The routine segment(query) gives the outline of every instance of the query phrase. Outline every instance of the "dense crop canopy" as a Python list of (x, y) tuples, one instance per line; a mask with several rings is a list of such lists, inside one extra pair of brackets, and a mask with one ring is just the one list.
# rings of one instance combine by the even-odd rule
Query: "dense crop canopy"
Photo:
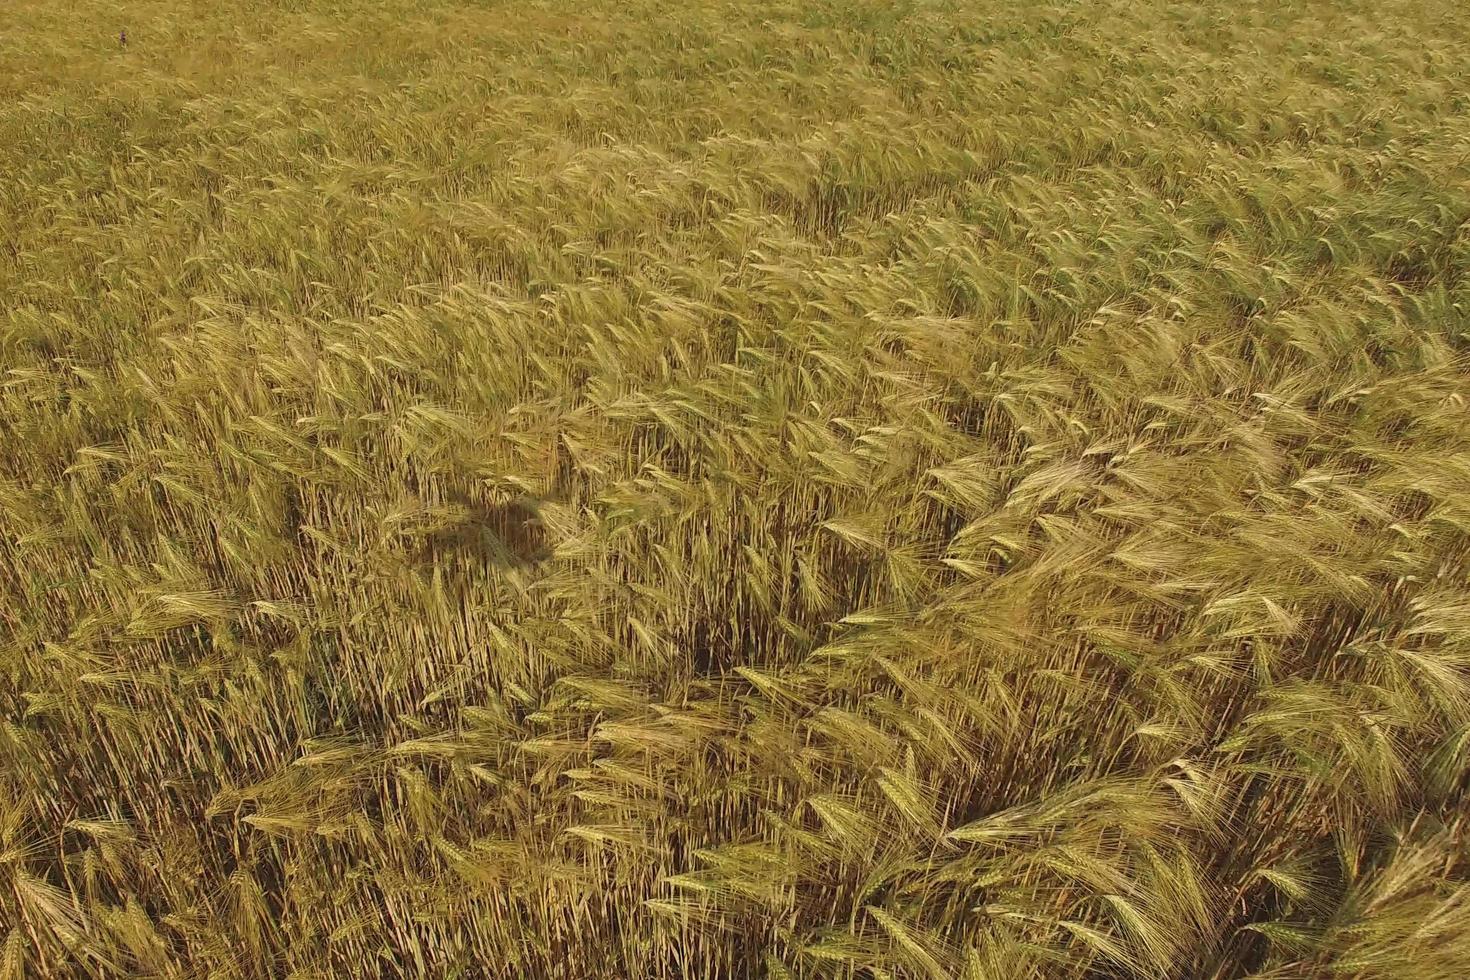
[(589, 1), (5, 2), (0, 40), (0, 976), (674, 978), (1464, 978), (1470, 964), (1470, 7), (1455, 0)]

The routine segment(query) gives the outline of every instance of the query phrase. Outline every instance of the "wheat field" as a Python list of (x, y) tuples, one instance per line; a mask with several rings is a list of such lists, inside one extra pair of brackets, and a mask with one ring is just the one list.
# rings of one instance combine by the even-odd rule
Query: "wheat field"
[(0, 977), (665, 978), (1461, 980), (1470, 975), (1470, 6), (1455, 0), (1049, 0), (445, 2), (441, 0), (8, 0), (0, 25)]

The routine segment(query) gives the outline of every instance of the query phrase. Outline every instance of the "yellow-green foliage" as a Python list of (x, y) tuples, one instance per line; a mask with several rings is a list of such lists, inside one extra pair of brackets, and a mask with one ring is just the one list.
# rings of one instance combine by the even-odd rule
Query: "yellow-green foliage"
[(1098, 2), (231, 0), (6, 0), (0, 20), (0, 967), (4, 977), (1015, 978), (1470, 977), (1470, 7), (1458, 0), (1105, 0)]

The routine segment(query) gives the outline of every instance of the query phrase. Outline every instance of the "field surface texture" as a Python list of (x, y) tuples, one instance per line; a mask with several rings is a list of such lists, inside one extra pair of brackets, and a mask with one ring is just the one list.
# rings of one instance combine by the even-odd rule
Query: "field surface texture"
[(1470, 965), (1470, 5), (1453, 0), (609, 2), (7, 0), (0, 11), (0, 977), (1018, 980), (1049, 978), (1465, 980)]

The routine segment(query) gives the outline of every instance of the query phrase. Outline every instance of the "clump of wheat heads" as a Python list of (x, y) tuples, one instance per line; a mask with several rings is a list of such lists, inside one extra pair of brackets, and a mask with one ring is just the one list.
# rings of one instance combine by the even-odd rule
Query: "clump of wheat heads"
[(188, 4), (164, 0), (130, 11), (122, 49), (113, 4), (18, 2), (8, 11), (0, 120), (0, 973), (7, 977), (1012, 978), (1444, 978), (1470, 976), (1470, 25), (1463, 3), (1300, 0), (1291, 4), (730, 2)]

